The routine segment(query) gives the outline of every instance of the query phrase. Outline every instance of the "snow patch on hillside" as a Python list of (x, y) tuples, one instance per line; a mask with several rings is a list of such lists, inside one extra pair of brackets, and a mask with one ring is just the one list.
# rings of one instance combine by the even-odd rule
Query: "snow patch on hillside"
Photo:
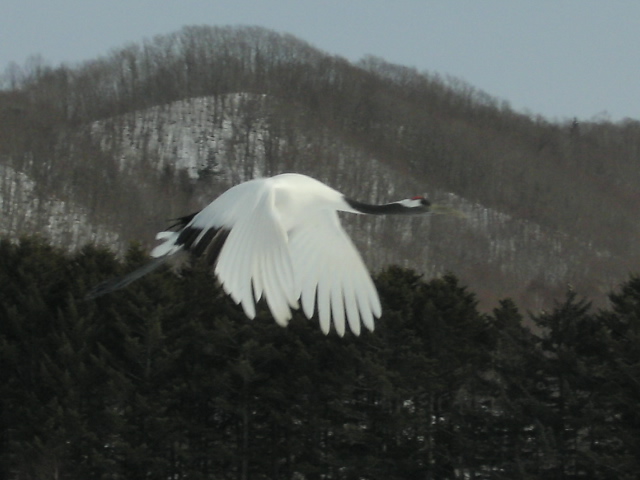
[[(94, 122), (91, 128), (92, 137), (99, 140), (102, 150), (116, 153), (122, 173), (145, 161), (152, 163), (152, 167), (160, 171), (169, 168), (185, 172), (190, 179), (197, 180), (203, 176), (225, 174), (231, 183), (238, 183), (265, 174), (260, 166), (265, 155), (263, 139), (265, 130), (264, 118), (258, 115), (253, 118), (246, 114), (248, 110), (260, 110), (265, 97), (261, 95), (239, 93), (233, 94), (187, 99), (102, 121)], [(250, 154), (251, 162), (246, 160)]]
[(29, 176), (6, 165), (0, 164), (0, 235), (13, 239), (26, 235), (40, 234), (47, 238), (52, 244), (66, 248), (76, 248), (87, 243), (106, 244), (117, 244), (120, 240), (120, 236), (114, 232), (100, 226), (91, 224), (86, 209), (60, 199), (50, 198), (43, 200), (37, 191), (36, 184)]
[[(218, 186), (230, 186), (253, 178), (291, 171), (308, 174), (355, 198), (374, 203), (396, 200), (424, 193), (425, 185), (407, 172), (405, 164), (394, 165), (380, 161), (323, 127), (316, 125), (311, 133), (300, 128), (283, 132), (269, 124), (270, 99), (263, 95), (240, 93), (183, 100), (96, 122), (91, 127), (92, 137), (119, 162), (120, 171), (125, 174), (142, 167), (152, 172), (185, 176), (196, 183), (215, 175)], [(499, 271), (504, 275), (505, 291), (513, 284), (530, 285), (533, 290), (540, 284), (565, 285), (575, 277), (586, 276), (583, 258), (594, 255), (591, 246), (561, 234), (544, 229), (534, 223), (521, 220), (448, 192), (432, 190), (431, 195), (437, 202), (450, 205), (464, 213), (465, 217), (374, 218), (366, 216), (344, 216), (345, 226), (373, 271), (393, 263), (412, 268), (430, 277), (449, 271), (461, 272), (473, 270), (481, 278), (484, 272)], [(212, 200), (208, 187), (199, 202), (203, 205)]]

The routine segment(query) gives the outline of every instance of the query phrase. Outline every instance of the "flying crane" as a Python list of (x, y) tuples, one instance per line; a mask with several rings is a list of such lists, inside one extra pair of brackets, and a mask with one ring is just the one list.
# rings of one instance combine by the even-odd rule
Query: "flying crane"
[(315, 179), (301, 174), (288, 173), (266, 178), (254, 179), (232, 187), (199, 212), (180, 218), (167, 231), (159, 232), (156, 238), (162, 242), (150, 252), (154, 260), (126, 276), (102, 283), (88, 293), (89, 299), (120, 289), (155, 269), (180, 252), (203, 258), (212, 268), (223, 289), (236, 303), (241, 305), (247, 317), (253, 319), (256, 314), (256, 302), (264, 298), (275, 321), (285, 327), (292, 316), (291, 310), (301, 306), (306, 318), (312, 318), (317, 310), (321, 330), (327, 335), (332, 321), (336, 331), (341, 337), (345, 332), (345, 319), (354, 335), (359, 335), (362, 323), (368, 330), (374, 331), (374, 320), (381, 316), (381, 306), (377, 291), (360, 255), (341, 225), (337, 212), (377, 215), (407, 215), (432, 213), (450, 213), (446, 207), (434, 205), (421, 196), (380, 205), (371, 205), (354, 200)]

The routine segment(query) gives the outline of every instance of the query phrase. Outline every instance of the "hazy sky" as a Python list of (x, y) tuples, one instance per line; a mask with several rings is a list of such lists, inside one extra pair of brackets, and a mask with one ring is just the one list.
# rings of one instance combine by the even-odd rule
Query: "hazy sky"
[(50, 64), (75, 63), (107, 54), (110, 50), (160, 34), (173, 32), (185, 25), (256, 25), (292, 34), (329, 53), (356, 60), (368, 54), (423, 71), (455, 76), (499, 99), (508, 101), (515, 110), (546, 116), (551, 120), (606, 118), (616, 121), (629, 117), (640, 121), (640, 1), (631, 0), (181, 0), (3, 0), (0, 9), (0, 73), (13, 61), (21, 65), (30, 55), (39, 54)]

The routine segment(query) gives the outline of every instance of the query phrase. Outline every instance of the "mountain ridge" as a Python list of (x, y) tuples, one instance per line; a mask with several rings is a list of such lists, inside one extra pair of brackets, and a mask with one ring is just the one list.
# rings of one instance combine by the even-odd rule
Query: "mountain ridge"
[[(439, 217), (426, 221), (343, 217), (351, 234), (374, 271), (393, 262), (431, 276), (452, 271), (477, 292), (486, 309), (508, 295), (529, 309), (545, 308), (570, 285), (599, 302), (631, 270), (640, 268), (639, 249), (632, 240), (639, 230), (634, 218), (640, 207), (630, 201), (640, 194), (633, 165), (640, 145), (640, 126), (634, 123), (555, 124), (514, 113), (505, 105), (463, 83), (447, 84), (440, 79), (370, 57), (356, 64), (323, 53), (292, 37), (260, 29), (199, 27), (116, 51), (109, 57), (72, 69), (65, 67), (41, 71), (0, 95), (1, 132), (14, 135), (0, 150), (0, 197), (7, 200), (13, 184), (8, 168), (37, 184), (41, 206), (50, 198), (81, 206), (88, 233), (76, 241), (105, 241), (121, 251), (129, 240), (150, 241), (166, 220), (202, 207), (228, 186), (253, 177), (293, 171), (310, 174), (353, 197), (376, 202), (393, 200), (428, 191), (435, 200), (449, 202), (467, 214), (467, 220)], [(2, 227), (2, 234), (11, 236), (48, 230), (29, 224), (24, 230)], [(3, 210), (16, 226), (16, 208)], [(113, 234), (94, 234), (100, 228)]]

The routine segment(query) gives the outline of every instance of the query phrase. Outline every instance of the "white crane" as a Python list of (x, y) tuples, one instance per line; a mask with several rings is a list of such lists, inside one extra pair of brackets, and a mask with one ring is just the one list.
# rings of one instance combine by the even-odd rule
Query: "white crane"
[[(381, 205), (370, 205), (353, 200), (317, 180), (304, 175), (289, 173), (267, 178), (254, 179), (232, 187), (199, 212), (177, 219), (177, 223), (155, 237), (163, 242), (152, 250), (153, 261), (124, 277), (106, 282), (94, 288), (86, 297), (93, 298), (123, 287), (153, 270), (177, 253), (185, 251), (210, 263), (225, 292), (242, 307), (247, 317), (253, 319), (256, 314), (256, 302), (264, 298), (276, 322), (285, 327), (292, 316), (291, 309), (298, 309), (300, 301), (305, 316), (312, 318), (317, 308), (320, 327), (326, 335), (329, 331), (332, 318), (335, 330), (340, 336), (344, 335), (346, 321), (354, 334), (359, 335), (362, 324), (373, 332), (375, 319), (381, 316), (381, 305), (376, 289), (359, 253), (340, 224), (337, 211), (361, 214), (427, 214), (433, 206), (421, 196)], [(439, 213), (447, 213), (446, 207), (440, 207)]]

